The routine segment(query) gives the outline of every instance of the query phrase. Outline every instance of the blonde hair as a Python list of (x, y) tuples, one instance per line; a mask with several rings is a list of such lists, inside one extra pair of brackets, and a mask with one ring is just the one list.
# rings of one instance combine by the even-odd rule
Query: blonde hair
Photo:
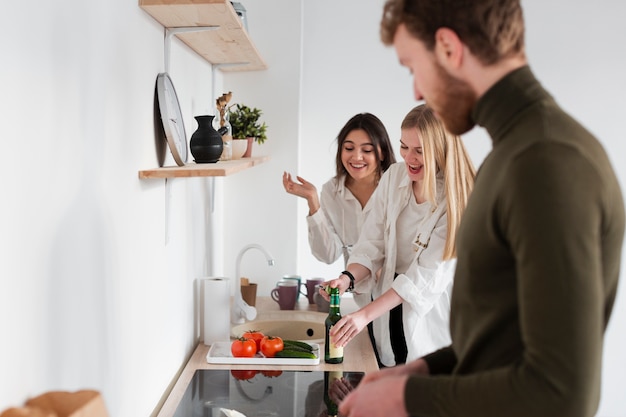
[(401, 125), (401, 129), (411, 129), (416, 128), (422, 143), (422, 151), (424, 162), (424, 197), (437, 207), (437, 172), (442, 171), (444, 179), (444, 183), (447, 206), (447, 233), (443, 256), (444, 260), (456, 258), (456, 237), (461, 218), (473, 187), (476, 171), (460, 137), (447, 132), (442, 124), (435, 116), (431, 109), (425, 105), (421, 105), (412, 109), (405, 117)]

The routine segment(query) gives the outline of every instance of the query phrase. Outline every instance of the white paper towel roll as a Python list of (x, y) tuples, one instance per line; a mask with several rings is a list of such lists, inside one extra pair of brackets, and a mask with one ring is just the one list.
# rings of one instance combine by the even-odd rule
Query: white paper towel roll
[(203, 289), (203, 338), (205, 345), (210, 345), (215, 342), (230, 340), (230, 283), (228, 278), (220, 277), (212, 277), (202, 279)]

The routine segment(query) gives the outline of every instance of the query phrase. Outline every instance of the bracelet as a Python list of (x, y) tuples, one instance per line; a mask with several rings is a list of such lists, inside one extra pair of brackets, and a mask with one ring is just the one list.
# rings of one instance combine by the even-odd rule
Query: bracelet
[(342, 272), (342, 275), (346, 275), (349, 278), (350, 282), (347, 292), (350, 292), (354, 290), (354, 287), (355, 279), (353, 275), (353, 274), (346, 270)]

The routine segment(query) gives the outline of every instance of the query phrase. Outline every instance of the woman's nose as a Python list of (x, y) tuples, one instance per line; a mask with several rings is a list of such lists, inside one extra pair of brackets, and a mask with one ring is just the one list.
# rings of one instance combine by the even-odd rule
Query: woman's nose
[(405, 159), (408, 161), (418, 161), (420, 155), (416, 149), (410, 148), (406, 154)]

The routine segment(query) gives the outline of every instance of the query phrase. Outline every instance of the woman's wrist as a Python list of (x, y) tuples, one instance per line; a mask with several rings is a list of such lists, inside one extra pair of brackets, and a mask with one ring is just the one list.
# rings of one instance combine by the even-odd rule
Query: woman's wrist
[(349, 292), (352, 292), (354, 289), (355, 279), (354, 275), (350, 272), (346, 270), (344, 271), (342, 271), (342, 276), (346, 276), (349, 280), (349, 284), (347, 290), (345, 291)]
[(319, 201), (316, 199), (318, 198), (316, 198), (307, 199), (307, 200), (309, 208), (309, 216), (311, 216), (313, 215), (319, 210), (320, 206)]

